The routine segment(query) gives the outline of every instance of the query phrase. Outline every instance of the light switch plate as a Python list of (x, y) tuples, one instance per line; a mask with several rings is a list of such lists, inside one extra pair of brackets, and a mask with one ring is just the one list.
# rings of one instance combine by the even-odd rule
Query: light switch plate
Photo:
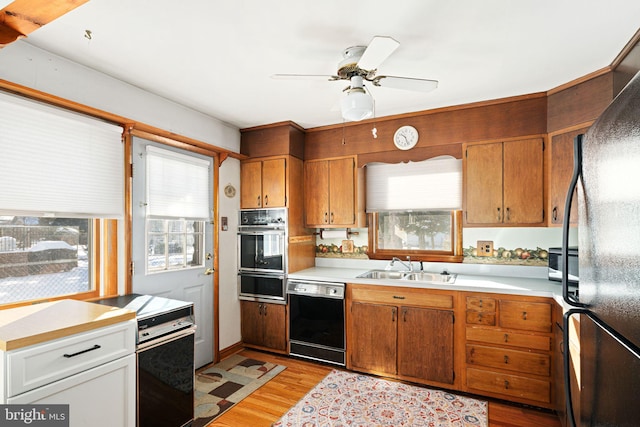
[(492, 256), (493, 256), (493, 241), (484, 241), (481, 240), (477, 241), (477, 256), (485, 257)]

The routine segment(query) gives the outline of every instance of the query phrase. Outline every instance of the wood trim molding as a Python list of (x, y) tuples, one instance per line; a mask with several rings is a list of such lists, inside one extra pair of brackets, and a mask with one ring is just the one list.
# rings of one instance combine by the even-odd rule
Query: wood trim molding
[(601, 76), (606, 74), (612, 71), (612, 67), (606, 67), (581, 77), (573, 80), (564, 84), (551, 89), (546, 92), (547, 96), (555, 94), (590, 80)]

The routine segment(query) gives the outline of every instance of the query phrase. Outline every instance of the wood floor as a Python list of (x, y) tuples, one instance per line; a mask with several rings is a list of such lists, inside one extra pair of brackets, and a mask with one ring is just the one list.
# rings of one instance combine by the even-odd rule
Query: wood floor
[[(244, 356), (287, 366), (285, 370), (248, 397), (208, 425), (208, 427), (268, 427), (278, 419), (331, 371), (331, 367), (267, 353), (245, 349), (239, 353)], [(543, 426), (560, 427), (560, 421), (552, 414), (493, 402), (489, 402), (489, 427), (539, 427)]]

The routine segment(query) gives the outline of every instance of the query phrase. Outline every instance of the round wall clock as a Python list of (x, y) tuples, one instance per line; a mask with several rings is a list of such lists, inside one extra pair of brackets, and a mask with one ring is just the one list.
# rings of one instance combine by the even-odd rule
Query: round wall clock
[(417, 129), (412, 126), (406, 125), (398, 128), (393, 137), (394, 144), (398, 149), (403, 150), (408, 150), (412, 148), (417, 144), (419, 136)]
[(234, 186), (230, 184), (227, 184), (224, 189), (224, 193), (228, 198), (232, 198), (235, 196), (236, 192), (236, 190)]

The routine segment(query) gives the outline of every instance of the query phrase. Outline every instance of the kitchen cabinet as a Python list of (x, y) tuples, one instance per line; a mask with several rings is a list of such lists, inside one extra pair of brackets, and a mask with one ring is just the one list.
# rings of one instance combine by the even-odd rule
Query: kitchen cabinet
[(464, 350), (465, 354), (464, 391), (548, 408), (552, 408), (552, 357), (554, 337), (552, 326), (552, 302), (546, 298), (474, 293), (462, 293), (462, 297), (466, 306)]
[(306, 161), (304, 167), (305, 209), (305, 223), (307, 227), (318, 228), (343, 227), (355, 227), (360, 225), (361, 213), (361, 207), (358, 201), (358, 176), (355, 157), (354, 156), (321, 160)]
[(522, 140), (500, 142), (465, 144), (463, 164), (464, 198), (463, 197), (464, 222), (465, 226), (522, 226), (543, 225), (544, 217), (544, 174), (543, 152), (544, 146), (542, 137)]
[(354, 370), (393, 377), (427, 384), (450, 385), (454, 384), (454, 335), (453, 294), (445, 291), (431, 290), (427, 292), (421, 289), (348, 284), (347, 290), (347, 367)]
[[(9, 404), (69, 404), (70, 426), (135, 426), (136, 374), (135, 341), (136, 323), (132, 320), (12, 350), (0, 352), (0, 375), (5, 379), (1, 393), (1, 402)], [(105, 395), (104, 390), (110, 390)]]
[(241, 331), (243, 343), (250, 347), (265, 349), (282, 353), (286, 353), (287, 349), (286, 322), (286, 306), (282, 304), (275, 304), (242, 300), (241, 302)]
[(255, 159), (242, 161), (240, 166), (241, 170), (241, 183), (240, 198), (241, 208), (259, 208), (286, 207), (287, 203), (286, 195), (287, 185), (286, 177), (287, 159), (283, 157), (258, 160)]
[[(568, 421), (566, 410), (566, 397), (564, 386), (564, 376), (563, 355), (564, 351), (563, 322), (563, 307), (557, 303), (554, 309), (554, 324), (555, 346), (553, 354), (554, 360), (554, 408), (561, 422), (562, 426), (568, 426)], [(580, 326), (580, 316), (571, 316), (569, 323), (569, 371), (573, 408), (575, 417), (579, 417), (580, 411), (580, 340), (579, 336)]]
[[(551, 136), (550, 141), (548, 176), (549, 192), (547, 209), (550, 214), (548, 220), (550, 226), (562, 226), (565, 214), (565, 202), (573, 171), (573, 151), (574, 138), (578, 135), (586, 132), (589, 127), (584, 127), (579, 129), (558, 134)], [(570, 217), (573, 225), (577, 225), (577, 199), (576, 192), (574, 192)]]

